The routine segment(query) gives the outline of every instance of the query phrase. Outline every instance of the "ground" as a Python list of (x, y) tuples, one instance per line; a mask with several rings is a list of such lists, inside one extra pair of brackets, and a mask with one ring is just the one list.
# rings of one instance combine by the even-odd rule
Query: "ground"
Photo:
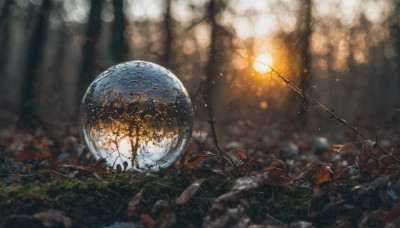
[(0, 182), (0, 227), (192, 227), (242, 227), (256, 225), (275, 227), (376, 227), (400, 225), (400, 204), (398, 198), (400, 191), (399, 168), (394, 154), (386, 154), (378, 149), (376, 142), (351, 140), (332, 145), (324, 138), (310, 136), (308, 140), (298, 137), (270, 141), (265, 145), (243, 147), (232, 142), (229, 150), (217, 150), (212, 145), (212, 137), (203, 139), (197, 138), (191, 142), (181, 159), (173, 166), (160, 172), (143, 174), (130, 170), (112, 170), (103, 160), (93, 161), (89, 153), (80, 143), (78, 136), (67, 131), (60, 141), (49, 138), (44, 131), (23, 132), (7, 129), (2, 132), (0, 144)]

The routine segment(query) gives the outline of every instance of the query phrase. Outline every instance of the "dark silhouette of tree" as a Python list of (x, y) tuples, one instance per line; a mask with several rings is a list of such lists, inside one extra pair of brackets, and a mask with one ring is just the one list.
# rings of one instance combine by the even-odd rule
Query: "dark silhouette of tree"
[[(298, 25), (299, 39), (298, 45), (300, 56), (300, 62), (299, 66), (300, 72), (300, 87), (306, 94), (310, 94), (311, 82), (311, 56), (309, 52), (310, 41), (311, 31), (312, 33), (311, 27), (311, 23), (312, 17), (311, 13), (312, 7), (312, 0), (303, 0), (298, 4), (300, 4), (299, 9)], [(302, 125), (305, 126), (306, 124), (308, 108), (308, 102), (306, 98), (303, 98), (301, 102), (300, 111), (300, 116)]]
[(4, 20), (7, 18), (9, 11), (9, 7), (11, 6), (12, 0), (4, 0), (2, 8), (0, 10), (0, 25), (2, 25)]
[(0, 38), (0, 72), (2, 72), (5, 68), (6, 64), (6, 60), (8, 52), (9, 45), (9, 9), (11, 5), (12, 1), (13, 0), (6, 0), (3, 2), (3, 6), (0, 10), (0, 34), (2, 34)]
[(124, 14), (123, 10), (124, 6), (123, 0), (113, 0), (114, 12), (114, 19), (112, 27), (111, 48), (112, 56), (113, 60), (115, 63), (119, 63), (125, 60), (126, 58), (127, 51), (127, 47), (124, 32), (125, 34), (125, 21)]
[(57, 42), (54, 47), (55, 50), (54, 57), (52, 64), (53, 65), (52, 69), (54, 69), (58, 77), (53, 77), (52, 88), (56, 91), (62, 91), (65, 82), (63, 78), (64, 71), (62, 71), (66, 55), (68, 36), (68, 28), (65, 23), (62, 19), (66, 13), (63, 7), (63, 2), (54, 2), (53, 5), (53, 10), (56, 14), (58, 18), (56, 19), (60, 20), (60, 24), (57, 29)]
[(51, 5), (51, 0), (43, 0), (40, 10), (37, 16), (37, 20), (32, 29), (32, 32), (28, 40), (27, 49), (27, 59), (25, 67), (25, 71), (22, 84), (22, 94), (20, 106), (20, 113), (19, 118), (17, 124), (20, 128), (27, 128), (25, 129), (33, 128), (39, 126), (45, 127), (43, 122), (38, 115), (35, 103), (36, 97), (35, 84), (38, 74), (39, 65), (43, 55), (44, 47), (46, 41), (48, 26), (48, 16), (50, 11)]
[(86, 33), (86, 41), (83, 47), (82, 52), (82, 66), (79, 80), (78, 81), (78, 95), (77, 99), (79, 105), (80, 104), (82, 97), (93, 78), (97, 72), (97, 59), (99, 47), (99, 39), (101, 28), (101, 12), (102, 0), (91, 0), (91, 6), (89, 18)]
[[(394, 1), (395, 7), (392, 14), (388, 18), (390, 25), (390, 33), (391, 37), (394, 42), (395, 56), (394, 54), (395, 69), (394, 73), (396, 74), (397, 82), (397, 92), (396, 96), (397, 98), (395, 101), (399, 107), (400, 103), (400, 21), (398, 20), (398, 16), (400, 13), (400, 2), (396, 0)], [(400, 119), (400, 111), (398, 111), (393, 115), (393, 120), (395, 120), (399, 121)]]
[(218, 0), (210, 0), (207, 7), (207, 13), (208, 11), (207, 19), (211, 27), (211, 35), (209, 53), (209, 58), (207, 64), (207, 77), (205, 85), (205, 89), (203, 93), (203, 97), (207, 104), (209, 109), (211, 106), (210, 96), (212, 95), (214, 85), (214, 81), (216, 77), (219, 73), (219, 65), (221, 62), (221, 54), (222, 56), (221, 43), (219, 34), (222, 28), (218, 25), (216, 21), (216, 17), (222, 7), (216, 4), (221, 2)]
[(164, 16), (165, 36), (165, 49), (164, 58), (163, 60), (167, 67), (171, 67), (172, 63), (172, 46), (173, 36), (172, 32), (173, 24), (173, 20), (171, 14), (171, 0), (165, 0), (165, 11)]
[[(391, 27), (391, 35), (393, 39), (395, 42), (395, 50), (396, 54), (395, 54), (396, 70), (398, 81), (397, 79), (398, 84), (398, 88), (399, 96), (400, 94), (400, 21), (396, 20), (396, 16), (398, 19), (398, 16), (400, 12), (400, 2), (398, 2), (395, 8), (392, 18), (394, 22), (392, 26)], [(400, 95), (399, 97), (399, 99), (400, 99)]]

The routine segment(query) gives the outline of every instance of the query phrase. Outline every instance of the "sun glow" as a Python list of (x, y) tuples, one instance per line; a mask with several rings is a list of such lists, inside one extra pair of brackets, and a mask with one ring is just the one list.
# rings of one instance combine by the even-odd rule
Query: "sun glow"
[[(255, 60), (254, 65), (253, 63), (253, 68), (258, 72), (262, 74), (266, 73), (272, 70), (267, 66), (272, 66), (273, 64), (273, 59), (271, 55), (269, 54), (261, 54), (263, 55), (259, 55)], [(263, 62), (265, 64), (262, 64)], [(260, 63), (261, 61), (262, 63)]]

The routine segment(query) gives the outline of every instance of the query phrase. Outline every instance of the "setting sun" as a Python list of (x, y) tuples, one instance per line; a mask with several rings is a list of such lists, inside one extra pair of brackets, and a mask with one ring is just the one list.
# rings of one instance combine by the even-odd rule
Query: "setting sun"
[[(267, 66), (272, 66), (273, 64), (273, 59), (271, 55), (269, 54), (261, 54), (263, 55), (259, 55), (255, 60), (256, 60), (253, 66), (254, 69), (258, 72), (262, 74), (266, 73), (270, 71), (270, 68)], [(262, 64), (263, 62), (265, 64)], [(260, 63), (261, 61), (262, 63)], [(257, 62), (258, 61), (260, 62)]]

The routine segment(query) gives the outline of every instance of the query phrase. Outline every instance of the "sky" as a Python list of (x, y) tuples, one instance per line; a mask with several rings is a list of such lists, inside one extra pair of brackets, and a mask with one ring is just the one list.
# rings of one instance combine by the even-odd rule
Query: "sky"
[[(235, 30), (239, 38), (244, 39), (251, 37), (269, 36), (278, 31), (292, 32), (295, 29), (298, 3), (300, 1), (292, 0), (231, 0), (227, 2), (227, 9), (218, 19), (220, 24), (227, 25), (231, 25)], [(323, 18), (337, 19), (344, 25), (350, 25), (356, 21), (360, 13), (364, 13), (367, 19), (373, 23), (380, 23), (391, 11), (392, 7), (390, 1), (364, 0), (314, 0), (312, 13), (314, 20), (319, 20)], [(164, 8), (164, 0), (137, 0), (133, 1), (126, 1), (126, 6), (125, 13), (130, 21), (151, 20), (162, 20), (162, 16)], [(172, 15), (174, 19), (187, 26), (192, 21), (202, 17), (204, 14), (204, 5), (208, 2), (205, 0), (174, 0), (172, 8)], [(86, 23), (90, 6), (86, 0), (73, 0), (64, 2), (65, 9), (68, 13), (65, 18), (68, 21), (76, 21), (82, 23)], [(102, 13), (103, 20), (108, 21), (112, 21), (113, 17), (111, 8), (106, 6)], [(105, 5), (111, 6), (111, 0), (106, 0)]]

